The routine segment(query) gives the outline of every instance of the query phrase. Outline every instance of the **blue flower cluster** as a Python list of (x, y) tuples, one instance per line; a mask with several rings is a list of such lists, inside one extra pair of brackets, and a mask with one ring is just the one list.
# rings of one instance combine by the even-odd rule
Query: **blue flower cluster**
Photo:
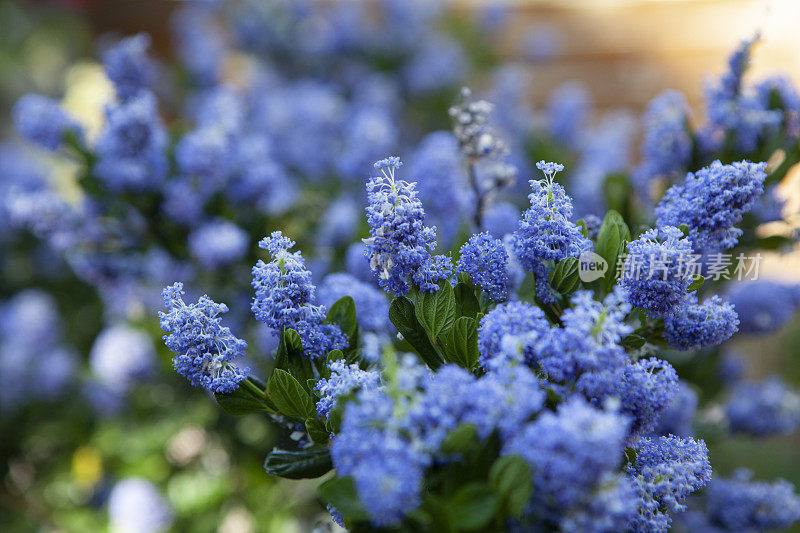
[(244, 356), (247, 343), (233, 335), (228, 327), (222, 326), (220, 314), (228, 311), (226, 304), (217, 304), (206, 296), (202, 296), (197, 303), (186, 305), (182, 297), (184, 293), (182, 283), (177, 283), (165, 288), (163, 292), (164, 303), (169, 312), (159, 312), (160, 325), (166, 334), (163, 338), (167, 347), (175, 353), (173, 363), (176, 371), (188, 379), (193, 386), (199, 386), (211, 392), (228, 393), (238, 388), (240, 382), (246, 378), (248, 370), (233, 365), (234, 359)]
[(789, 388), (780, 378), (774, 376), (760, 382), (743, 382), (732, 388), (725, 410), (731, 431), (735, 433), (745, 433), (757, 436), (766, 436), (776, 434), (789, 434), (796, 430), (800, 424), (800, 393)]
[(12, 117), (16, 131), (25, 139), (47, 150), (55, 151), (63, 145), (67, 133), (73, 133), (79, 140), (83, 138), (83, 130), (73, 118), (66, 114), (57, 101), (50, 98), (34, 94), (28, 94), (19, 99), (12, 110)]
[(517, 230), (514, 234), (514, 244), (516, 255), (524, 269), (534, 274), (537, 286), (537, 297), (544, 303), (555, 301), (547, 277), (554, 264), (567, 257), (577, 257), (581, 252), (591, 248), (591, 242), (583, 237), (578, 226), (571, 220), (572, 212), (572, 201), (562, 186), (554, 182), (555, 175), (564, 169), (564, 165), (540, 161), (537, 166), (546, 176), (545, 180), (531, 180), (532, 193), (528, 196), (531, 206), (523, 213)]
[(638, 239), (627, 244), (627, 252), (619, 284), (626, 292), (626, 297), (632, 306), (643, 310), (655, 318), (667, 316), (686, 301), (688, 287), (693, 280), (690, 270), (685, 267), (691, 263), (692, 243), (684, 237), (680, 229), (673, 226), (664, 226), (657, 229), (651, 229), (641, 234)]
[(708, 484), (711, 478), (711, 468), (708, 458), (708, 449), (703, 441), (673, 436), (642, 439), (634, 445), (635, 459), (628, 463), (627, 470), (638, 487), (643, 503), (638, 515), (631, 525), (631, 529), (638, 532), (667, 531), (671, 523), (670, 512), (678, 512), (686, 509), (684, 502), (687, 496)]
[(61, 329), (63, 325), (53, 298), (40, 290), (29, 289), (20, 292), (9, 300), (0, 303), (0, 414), (8, 414), (31, 402), (55, 400), (67, 391), (74, 380), (78, 369), (78, 360), (75, 353), (63, 345)]
[(778, 330), (790, 321), (800, 307), (800, 285), (796, 285), (767, 280), (759, 280), (732, 284), (725, 295), (735, 308), (739, 318), (739, 332), (746, 334), (764, 334)]
[(752, 481), (752, 472), (745, 469), (739, 469), (729, 478), (715, 478), (705, 491), (707, 520), (714, 526), (726, 531), (757, 531), (780, 530), (787, 528), (800, 519), (800, 497), (796, 494), (793, 486), (785, 480), (778, 480), (773, 483)]
[(210, 269), (216, 268), (234, 263), (245, 256), (249, 243), (249, 236), (245, 231), (232, 222), (222, 219), (207, 223), (193, 231), (189, 236), (188, 241), (190, 252), (200, 263)]
[(346, 296), (351, 296), (356, 304), (357, 314), (359, 325), (364, 331), (376, 333), (387, 333), (391, 327), (388, 318), (388, 311), (389, 303), (384, 293), (376, 288), (373, 284), (364, 282), (347, 273), (334, 273), (325, 277), (318, 288), (317, 293), (317, 300), (323, 305), (329, 308), (337, 301)]
[(339, 326), (332, 324), (322, 324), (326, 316), (326, 307), (313, 304), (315, 287), (311, 280), (311, 273), (305, 266), (305, 262), (300, 252), (289, 252), (296, 243), (277, 230), (259, 242), (259, 247), (267, 251), (271, 259), (269, 263), (259, 260), (252, 270), (252, 285), (255, 291), (255, 297), (250, 307), (256, 318), (271, 328), (276, 336), (286, 329), (294, 329), (299, 334), (303, 344), (305, 356), (311, 358), (324, 357), (332, 350), (345, 348), (349, 342)]
[(644, 137), (641, 147), (642, 161), (631, 176), (642, 199), (651, 199), (654, 192), (652, 188), (656, 180), (662, 180), (668, 184), (673, 182), (683, 174), (690, 162), (692, 147), (692, 138), (688, 123), (689, 107), (685, 97), (679, 92), (670, 90), (664, 92), (650, 102), (642, 119), (644, 132)]
[(432, 292), (439, 290), (438, 282), (448, 277), (452, 271), (450, 259), (444, 256), (431, 256), (436, 244), (435, 227), (429, 227), (424, 224), (425, 213), (413, 183), (395, 179), (396, 170), (403, 164), (396, 156), (375, 163), (375, 168), (381, 171), (382, 175), (372, 178), (367, 185), (368, 198), (367, 217), (370, 229), (370, 237), (363, 240), (366, 245), (371, 269), (377, 274), (381, 288), (398, 295), (408, 294), (412, 282), (423, 291)]
[(470, 275), (472, 280), (483, 292), (488, 298), (496, 302), (502, 302), (508, 299), (510, 281), (508, 269), (509, 256), (502, 242), (492, 237), (487, 233), (480, 233), (474, 235), (462, 246), (456, 272), (463, 272)]
[(688, 350), (708, 346), (719, 345), (733, 336), (739, 328), (739, 321), (737, 313), (732, 304), (715, 295), (702, 303), (698, 303), (696, 296), (691, 295), (687, 303), (666, 317), (664, 323), (665, 327), (664, 338), (671, 347), (681, 350)]
[(766, 163), (737, 162), (729, 165), (724, 165), (719, 161), (714, 161), (711, 165), (693, 173), (688, 173), (683, 185), (675, 185), (668, 190), (656, 209), (659, 226), (678, 226), (685, 223), (689, 228), (689, 237), (696, 253), (712, 253), (734, 247), (743, 231), (735, 227), (752, 207), (764, 190), (763, 186), (766, 175)]
[(380, 376), (378, 372), (361, 370), (357, 363), (347, 364), (345, 360), (339, 360), (329, 361), (327, 366), (330, 372), (330, 377), (321, 379), (317, 383), (314, 389), (321, 396), (316, 405), (317, 416), (321, 418), (327, 418), (335, 406), (338, 397), (358, 390), (372, 390), (377, 389), (380, 383)]

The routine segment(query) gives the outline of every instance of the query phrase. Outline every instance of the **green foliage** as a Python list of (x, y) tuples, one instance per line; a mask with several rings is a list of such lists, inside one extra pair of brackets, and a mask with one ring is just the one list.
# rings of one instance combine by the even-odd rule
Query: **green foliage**
[(478, 336), (477, 328), (478, 324), (474, 318), (466, 317), (461, 316), (457, 319), (451, 328), (442, 334), (440, 339), (444, 354), (445, 361), (449, 363), (455, 363), (471, 371), (477, 364), (479, 355), (477, 342)]
[(600, 227), (595, 245), (595, 252), (606, 260), (608, 264), (608, 268), (604, 277), (599, 282), (604, 291), (607, 292), (613, 287), (615, 280), (617, 260), (619, 256), (625, 249), (626, 243), (631, 240), (631, 234), (627, 225), (620, 214), (613, 210), (609, 210), (606, 215)]
[(510, 516), (520, 516), (533, 493), (533, 485), (529, 466), (520, 456), (503, 456), (496, 460), (489, 472), (489, 480), (494, 490), (501, 498), (502, 509)]
[(323, 503), (331, 505), (350, 521), (363, 521), (369, 518), (357, 495), (354, 482), (352, 478), (335, 477), (321, 484), (317, 491), (320, 499)]
[(563, 295), (569, 294), (575, 291), (580, 287), (579, 270), (579, 260), (575, 257), (568, 257), (557, 263), (548, 276), (548, 280), (552, 288)]
[(317, 478), (332, 470), (331, 458), (327, 447), (314, 447), (307, 449), (294, 451), (277, 449), (272, 450), (267, 456), (264, 464), (264, 468), (268, 474), (291, 479), (304, 479)]
[(345, 296), (334, 303), (330, 308), (327, 314), (326, 322), (339, 325), (343, 332), (349, 338), (349, 349), (346, 351), (354, 350), (358, 344), (359, 333), (358, 326), (355, 303), (352, 297)]
[(421, 293), (416, 296), (414, 303), (414, 307), (415, 315), (418, 321), (427, 331), (429, 340), (434, 341), (438, 338), (441, 332), (451, 328), (455, 319), (456, 307), (455, 295), (452, 287), (449, 282), (445, 281), (441, 285), (440, 289), (434, 293)]
[(409, 299), (402, 296), (394, 299), (390, 305), (389, 312), (389, 317), (392, 323), (407, 342), (413, 347), (424, 362), (431, 368), (435, 370), (442, 365), (442, 358), (430, 340), (427, 333), (416, 317), (414, 306)]
[(281, 369), (276, 369), (273, 374), (269, 382), (267, 390), (270, 398), (281, 413), (288, 417), (303, 420), (314, 415), (314, 405), (309, 394), (306, 390), (296, 378), (287, 372)]
[(268, 411), (277, 411), (276, 407), (266, 395), (265, 391), (256, 383), (254, 378), (250, 377), (246, 380), (242, 381), (237, 389), (231, 393), (215, 393), (214, 398), (223, 410), (232, 415), (243, 415), (257, 412)]

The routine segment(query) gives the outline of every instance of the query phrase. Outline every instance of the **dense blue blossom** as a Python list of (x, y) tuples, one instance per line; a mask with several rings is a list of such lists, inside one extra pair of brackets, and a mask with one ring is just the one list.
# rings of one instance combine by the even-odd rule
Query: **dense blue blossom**
[(758, 97), (743, 90), (743, 76), (749, 66), (750, 56), (754, 45), (761, 39), (757, 33), (753, 38), (743, 41), (728, 58), (728, 69), (718, 81), (707, 86), (705, 92), (707, 111), (707, 122), (698, 133), (698, 139), (702, 148), (708, 152), (716, 151), (732, 143), (741, 151), (749, 152), (755, 149), (758, 141), (764, 130), (777, 128), (782, 120), (782, 112), (775, 110), (771, 110), (763, 106)]
[(317, 232), (317, 242), (320, 247), (329, 247), (333, 248), (350, 243), (359, 223), (359, 210), (358, 205), (354, 199), (348, 196), (341, 196), (330, 203), (320, 220), (320, 226)]
[(114, 485), (108, 497), (108, 510), (111, 530), (135, 533), (151, 532), (156, 533), (169, 530), (174, 520), (174, 513), (170, 506), (160, 494), (156, 486), (144, 479), (138, 478), (125, 478)]
[(800, 423), (800, 394), (786, 386), (780, 378), (774, 376), (760, 382), (743, 382), (734, 387), (731, 391), (725, 409), (731, 431), (735, 433), (746, 433), (758, 436), (765, 436), (775, 434), (789, 434), (796, 430)]
[(370, 267), (370, 262), (366, 245), (362, 242), (357, 242), (350, 245), (347, 249), (345, 255), (345, 265), (347, 272), (356, 278), (362, 281), (374, 284), (376, 277)]
[(457, 139), (450, 132), (438, 131), (426, 135), (415, 150), (408, 172), (415, 179), (420, 201), (425, 207), (431, 221), (435, 224), (441, 241), (446, 245), (452, 243), (465, 219), (465, 214), (470, 212), (473, 199), (467, 187), (467, 178), (464, 172)]
[(618, 466), (621, 458), (627, 433), (627, 422), (624, 416), (600, 410), (577, 398), (560, 405), (556, 413), (545, 411), (504, 446), (503, 453), (520, 455), (530, 466), (535, 487), (530, 512), (557, 524), (564, 513), (574, 507), (580, 508), (607, 473), (614, 471)]
[(591, 98), (589, 92), (582, 84), (575, 82), (567, 82), (556, 88), (549, 97), (547, 108), (547, 124), (550, 135), (556, 140), (569, 146), (576, 146), (580, 133), (588, 120), (591, 109)]
[(220, 127), (203, 127), (188, 133), (182, 137), (175, 148), (175, 159), (179, 170), (184, 176), (196, 180), (197, 188), (205, 194), (209, 194), (222, 184), (232, 170), (234, 161), (233, 157), (234, 151), (231, 143), (232, 139), (230, 134)]
[(508, 299), (509, 285), (510, 281), (508, 270), (509, 258), (502, 241), (492, 237), (487, 233), (480, 233), (474, 235), (462, 246), (456, 272), (463, 272), (469, 274), (474, 284), (480, 287), (483, 293), (490, 299), (496, 302), (502, 302)]
[(154, 347), (150, 338), (145, 332), (123, 325), (118, 325), (107, 328), (101, 332), (95, 340), (90, 353), (90, 363), (93, 374), (104, 385), (120, 391), (125, 391), (138, 382), (151, 376), (155, 371), (157, 362)]
[(397, 145), (399, 134), (397, 120), (386, 106), (374, 105), (357, 105), (357, 107), (349, 112), (349, 116), (344, 125), (342, 144), (336, 159), (336, 168), (344, 178), (360, 182), (368, 177), (367, 170), (370, 164)]
[(345, 408), (340, 431), (332, 441), (330, 448), (333, 463), (339, 476), (349, 476), (355, 480), (356, 490), (373, 524), (377, 526), (391, 526), (399, 524), (403, 516), (420, 505), (424, 470), (430, 463), (430, 457), (415, 444), (407, 432), (407, 422), (405, 417), (397, 418), (394, 414), (396, 410), (393, 399), (384, 392), (372, 390), (359, 393), (356, 401), (348, 402)]
[(380, 287), (397, 295), (403, 295), (409, 292), (412, 282), (425, 292), (438, 291), (438, 282), (448, 277), (452, 270), (449, 258), (442, 256), (432, 257), (431, 253), (435, 247), (435, 228), (424, 225), (425, 212), (415, 189), (415, 184), (395, 179), (395, 172), (402, 164), (398, 158), (392, 157), (375, 163), (375, 168), (381, 171), (382, 175), (372, 178), (367, 185), (368, 198), (367, 217), (370, 228), (370, 238), (364, 239), (370, 258), (370, 268), (378, 275)]
[(635, 436), (648, 434), (654, 429), (662, 415), (668, 408), (678, 390), (678, 375), (668, 362), (655, 358), (641, 360), (627, 365), (619, 383), (618, 392), (622, 407), (621, 412), (631, 416), (631, 434)]
[(249, 246), (249, 236), (244, 230), (232, 222), (223, 219), (219, 219), (210, 222), (198, 228), (191, 233), (188, 240), (190, 254), (206, 267), (212, 269), (233, 263), (244, 257)]
[(711, 478), (711, 467), (708, 460), (708, 450), (703, 440), (685, 439), (674, 436), (653, 438), (644, 438), (635, 443), (635, 460), (627, 465), (627, 470), (640, 490), (641, 506), (638, 515), (629, 526), (635, 532), (668, 531), (671, 522), (670, 513), (685, 510), (684, 500), (687, 496), (708, 484)]
[(572, 195), (575, 215), (581, 217), (592, 213), (601, 214), (606, 211), (606, 181), (609, 176), (628, 172), (636, 124), (632, 115), (625, 111), (616, 111), (606, 115), (595, 125), (583, 131), (579, 139), (579, 161), (571, 173), (567, 187)]
[(539, 308), (525, 302), (512, 302), (498, 305), (481, 319), (478, 333), (479, 361), (485, 367), (491, 367), (496, 363), (495, 359), (501, 359), (503, 355), (503, 341), (505, 337), (525, 337), (534, 332), (543, 332), (548, 331), (550, 326), (545, 319), (543, 311)]
[(716, 252), (733, 247), (737, 242), (743, 231), (734, 226), (742, 221), (743, 214), (748, 212), (762, 193), (765, 177), (766, 163), (753, 163), (745, 161), (725, 165), (715, 160), (711, 165), (693, 173), (688, 173), (683, 184), (675, 185), (668, 190), (656, 209), (659, 226), (674, 226), (687, 225), (689, 229), (689, 237), (696, 252)]
[(390, 323), (388, 317), (389, 302), (384, 293), (371, 284), (363, 282), (347, 273), (333, 273), (324, 278), (318, 289), (317, 298), (320, 303), (329, 308), (340, 299), (346, 296), (352, 297), (355, 303), (359, 326), (364, 330), (372, 332), (387, 332), (390, 328)]
[(149, 89), (155, 80), (155, 67), (147, 55), (147, 51), (150, 45), (151, 37), (144, 32), (122, 40), (104, 53), (102, 58), (106, 74), (115, 86), (117, 97), (122, 100), (126, 100), (136, 95), (139, 91)]
[(773, 76), (760, 81), (755, 87), (757, 102), (762, 109), (780, 109), (783, 113), (783, 129), (792, 140), (800, 136), (800, 96), (790, 79), (784, 76)]
[(767, 280), (759, 280), (733, 284), (726, 295), (738, 314), (739, 318), (739, 332), (746, 334), (763, 334), (778, 330), (789, 321), (800, 307), (800, 285), (796, 285)]
[(553, 181), (556, 173), (564, 169), (563, 164), (538, 162), (536, 167), (544, 172), (547, 179), (541, 181), (529, 180), (533, 191), (528, 197), (531, 205), (523, 214), (517, 230), (514, 234), (514, 244), (517, 257), (524, 269), (533, 273), (537, 284), (537, 297), (545, 303), (554, 301), (547, 278), (553, 264), (567, 257), (576, 257), (583, 251), (591, 247), (591, 242), (583, 237), (578, 226), (571, 220), (572, 212), (572, 202), (562, 186)]
[(74, 119), (67, 115), (58, 102), (50, 98), (36, 94), (26, 94), (17, 101), (12, 110), (12, 118), (16, 131), (25, 139), (43, 148), (53, 151), (58, 149), (64, 141), (65, 136), (68, 132), (77, 136), (79, 140), (83, 137), (83, 130)]
[(688, 124), (689, 106), (683, 94), (673, 90), (668, 90), (659, 95), (649, 103), (643, 118), (644, 138), (640, 147), (642, 158), (640, 163), (633, 173), (632, 178), (641, 196), (646, 199), (652, 198), (654, 180), (663, 180), (668, 184), (673, 182), (685, 172), (690, 161), (692, 149), (692, 139)]
[(106, 123), (95, 148), (98, 159), (95, 168), (96, 175), (112, 190), (142, 190), (155, 188), (160, 185), (167, 171), (166, 151), (168, 140), (166, 131), (158, 116), (157, 104), (154, 95), (149, 92), (142, 92), (126, 101), (106, 108)]
[(674, 311), (677, 307), (685, 302), (688, 287), (693, 279), (690, 269), (686, 268), (689, 263), (692, 252), (692, 244), (677, 227), (666, 226), (656, 229), (651, 229), (641, 234), (639, 238), (627, 244), (627, 252), (619, 285), (626, 290), (628, 301), (635, 307), (645, 311), (654, 318), (663, 317)]
[(617, 393), (617, 387), (628, 357), (619, 343), (633, 329), (623, 322), (630, 309), (619, 291), (612, 292), (601, 302), (595, 301), (589, 291), (580, 291), (573, 294), (570, 299), (571, 307), (562, 314), (563, 327), (550, 329), (545, 336), (529, 335), (525, 351), (531, 354), (529, 363), (543, 371), (551, 381), (565, 385), (573, 385), (588, 398), (601, 400)]
[(403, 78), (411, 94), (419, 94), (428, 93), (454, 85), (463, 80), (468, 67), (462, 46), (452, 39), (442, 36), (433, 36), (420, 43), (420, 47), (414, 56), (410, 58), (402, 73)]
[(232, 201), (238, 204), (253, 205), (269, 214), (283, 213), (292, 207), (297, 198), (297, 187), (291, 180), (286, 170), (279, 161), (272, 142), (266, 135), (258, 134), (238, 136), (234, 147), (235, 153), (232, 173), (228, 180), (225, 193)]
[(692, 422), (694, 418), (698, 403), (698, 397), (696, 392), (684, 381), (679, 381), (677, 390), (668, 406), (662, 413), (654, 430), (654, 434), (658, 436), (666, 436), (671, 434), (677, 436), (684, 437), (688, 437), (693, 434), (692, 427)]
[(418, 404), (411, 409), (410, 420), (422, 444), (435, 456), (449, 432), (462, 424), (470, 424), (475, 428), (478, 438), (485, 439), (496, 429), (504, 441), (512, 438), (528, 420), (544, 406), (545, 394), (538, 379), (532, 372), (523, 366), (503, 367), (478, 379), (462, 368), (451, 364), (440, 369), (425, 382), (423, 395)]
[(311, 280), (311, 273), (305, 266), (305, 262), (299, 251), (289, 252), (295, 243), (278, 230), (259, 242), (259, 247), (268, 251), (271, 259), (269, 263), (259, 260), (252, 270), (253, 276), (252, 285), (255, 290), (255, 296), (251, 308), (256, 318), (273, 329), (273, 334), (278, 335), (285, 329), (293, 329), (297, 331), (302, 341), (305, 355), (310, 358), (325, 357), (332, 349), (341, 349), (347, 346), (347, 339), (338, 326), (331, 324), (323, 324), (326, 314), (326, 307), (313, 304), (315, 288)]
[(361, 370), (356, 362), (348, 365), (344, 359), (330, 361), (327, 366), (331, 374), (329, 378), (320, 379), (313, 389), (321, 395), (316, 405), (317, 416), (321, 418), (327, 418), (334, 407), (339, 396), (358, 390), (367, 390), (376, 389), (380, 382), (380, 375), (375, 371), (369, 371)]
[(78, 365), (77, 356), (61, 344), (61, 322), (54, 299), (47, 294), (34, 288), (20, 292), (0, 307), (0, 413), (6, 413), (29, 402), (54, 400), (63, 394), (75, 377)]
[(628, 524), (638, 511), (638, 493), (631, 480), (622, 475), (607, 473), (598, 481), (598, 487), (580, 507), (572, 509), (560, 522), (560, 530), (566, 533), (615, 533), (626, 530)]
[(726, 531), (755, 531), (784, 530), (800, 519), (800, 497), (796, 494), (792, 484), (782, 479), (771, 483), (752, 481), (752, 472), (740, 468), (729, 478), (715, 478), (705, 492), (706, 510), (709, 520), (716, 526)]
[(193, 386), (200, 386), (211, 392), (222, 393), (232, 392), (246, 376), (247, 369), (241, 369), (233, 365), (233, 360), (244, 355), (246, 342), (234, 336), (228, 327), (222, 326), (220, 314), (228, 311), (226, 304), (217, 304), (206, 296), (201, 297), (197, 303), (186, 305), (181, 297), (184, 293), (182, 283), (176, 283), (163, 290), (164, 303), (169, 312), (159, 312), (161, 327), (166, 333), (163, 338), (167, 347), (175, 353), (173, 363), (177, 372), (187, 378)]
[(692, 296), (689, 301), (674, 312), (665, 317), (665, 325), (664, 338), (671, 347), (681, 350), (687, 350), (720, 344), (731, 337), (738, 329), (739, 319), (733, 305), (715, 295), (702, 303), (698, 303), (696, 297)]
[(521, 215), (519, 208), (512, 204), (507, 202), (498, 202), (491, 205), (484, 214), (482, 230), (497, 238), (502, 238), (507, 234), (511, 234), (517, 229), (519, 220)]

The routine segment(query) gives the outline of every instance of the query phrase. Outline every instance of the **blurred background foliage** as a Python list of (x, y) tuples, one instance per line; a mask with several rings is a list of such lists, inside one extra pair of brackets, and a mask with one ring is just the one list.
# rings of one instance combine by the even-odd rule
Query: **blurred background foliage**
[[(293, 482), (266, 477), (260, 460), (280, 436), (261, 416), (231, 417), (171, 371), (169, 352), (158, 342), (160, 372), (132, 392), (125, 409), (104, 417), (88, 411), (78, 392), (60, 399), (55, 412), (53, 404), (32, 404), (0, 420), (0, 531), (103, 531), (108, 529), (107, 498), (116, 479), (135, 477), (153, 481), (174, 511), (174, 531), (271, 532), (308, 531), (330, 520), (314, 499), (313, 482)], [(798, 10), (793, 2), (705, 1), (691, 2), (520, 2), (512, 7), (518, 14), (491, 45), (458, 17), (448, 20), (478, 68), (502, 58), (523, 61), (535, 75), (529, 96), (532, 106), (543, 107), (553, 89), (566, 80), (580, 80), (588, 87), (598, 112), (624, 107), (639, 113), (650, 99), (665, 88), (682, 89), (696, 109), (705, 75), (721, 70), (726, 52), (758, 24), (768, 39), (753, 66), (756, 72), (782, 70), (798, 79), (800, 38), (786, 24)], [(0, 6), (0, 131), (4, 138), (11, 137), (10, 108), (21, 94), (32, 91), (54, 96), (64, 94), (64, 106), (97, 129), (102, 119), (102, 105), (113, 93), (96, 60), (97, 47), (142, 30), (153, 36), (152, 53), (167, 63), (175, 59), (169, 35), (168, 18), (179, 2), (65, 0), (61, 2), (2, 0)], [(102, 325), (102, 304), (93, 290), (56, 259), (49, 263), (52, 272), (41, 272), (30, 258), (41, 251), (30, 241), (13, 250), (4, 250), (0, 296), (4, 300), (20, 289), (36, 286), (51, 294), (63, 319), (64, 340), (85, 360)], [(800, 486), (800, 440), (796, 435), (759, 440), (745, 437), (721, 438), (703, 427), (716, 473), (726, 475), (742, 464), (754, 469), (757, 478), (783, 477)], [(800, 387), (800, 321), (795, 319), (770, 338), (739, 339), (730, 344), (745, 354), (753, 377), (777, 373), (790, 383)], [(455, 95), (444, 92), (414, 109), (422, 130), (450, 129), (446, 111)], [(798, 251), (765, 264), (766, 274), (800, 282)], [(316, 219), (288, 215), (284, 224), (304, 249)], [(326, 190), (304, 196), (297, 213), (322, 213), (329, 197)], [(153, 312), (142, 312), (138, 325), (160, 338)], [(789, 193), (800, 195), (796, 178)], [(491, 9), (497, 2), (482, 2), (481, 8)], [(467, 9), (459, 2), (455, 11)]]

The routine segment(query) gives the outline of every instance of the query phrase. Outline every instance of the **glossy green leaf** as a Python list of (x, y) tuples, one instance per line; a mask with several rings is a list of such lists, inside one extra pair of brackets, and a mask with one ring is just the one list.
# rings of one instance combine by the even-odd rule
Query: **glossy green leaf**
[(355, 486), (354, 480), (351, 478), (335, 477), (320, 485), (317, 492), (319, 497), (325, 504), (329, 504), (335, 508), (349, 521), (361, 521), (368, 520), (369, 517), (358, 497)]
[(477, 342), (478, 336), (477, 329), (478, 323), (474, 318), (464, 317), (460, 317), (455, 322), (452, 328), (441, 334), (440, 338), (444, 349), (444, 355), (446, 362), (455, 363), (470, 370), (474, 368), (477, 364), (479, 355)]
[(330, 323), (339, 325), (342, 330), (349, 339), (349, 347), (354, 349), (358, 342), (358, 326), (355, 302), (351, 296), (345, 296), (334, 303), (330, 308), (327, 314), (326, 320)]
[(577, 290), (580, 286), (579, 269), (579, 260), (575, 257), (568, 257), (557, 263), (548, 276), (548, 280), (552, 288), (562, 294), (567, 295)]
[(470, 483), (460, 488), (448, 502), (449, 511), (456, 529), (464, 531), (473, 531), (485, 527), (492, 521), (499, 506), (499, 499), (490, 486), (483, 483)]
[(478, 299), (472, 286), (464, 283), (458, 283), (454, 289), (454, 294), (456, 307), (455, 312), (456, 318), (461, 317), (466, 317), (475, 318), (480, 310), (480, 305)]
[(502, 457), (496, 460), (489, 471), (489, 481), (494, 490), (500, 497), (503, 505), (510, 515), (515, 516), (521, 515), (533, 492), (533, 485), (529, 466), (520, 456), (513, 455)]
[(327, 447), (315, 447), (303, 450), (289, 450), (273, 449), (267, 456), (264, 464), (264, 468), (268, 474), (291, 479), (304, 479), (317, 478), (329, 472), (332, 468), (331, 458)]
[(687, 292), (692, 292), (698, 290), (704, 283), (705, 279), (703, 275), (696, 274), (692, 282), (687, 288)]
[(452, 325), (455, 318), (456, 306), (454, 292), (452, 287), (448, 282), (444, 282), (439, 290), (434, 293), (424, 293), (420, 294), (415, 303), (414, 307), (415, 315), (419, 323), (424, 327), (428, 334), (430, 340), (436, 339), (442, 331), (449, 329)]
[(221, 408), (230, 414), (237, 415), (241, 415), (264, 411), (275, 410), (275, 406), (269, 401), (263, 389), (262, 390), (252, 377), (242, 382), (236, 390), (230, 393), (214, 393), (214, 397)]
[(428, 366), (434, 370), (441, 366), (443, 361), (437, 350), (430, 341), (426, 332), (417, 319), (414, 310), (414, 306), (409, 299), (401, 296), (394, 299), (390, 305), (389, 312), (389, 318), (398, 331), (403, 337), (416, 351), (420, 357)]
[(271, 400), (281, 413), (292, 418), (304, 420), (308, 417), (313, 415), (314, 411), (314, 405), (309, 395), (297, 379), (287, 372), (281, 369), (275, 369), (269, 382), (267, 391)]

